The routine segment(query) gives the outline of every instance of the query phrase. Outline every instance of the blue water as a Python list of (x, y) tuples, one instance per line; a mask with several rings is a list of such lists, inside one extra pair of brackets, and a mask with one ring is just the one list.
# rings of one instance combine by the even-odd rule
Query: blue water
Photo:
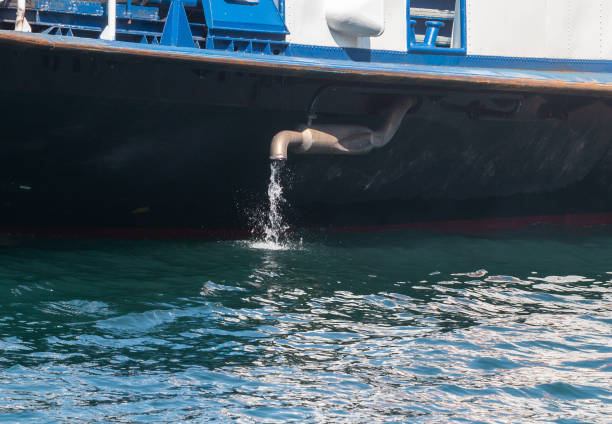
[(468, 235), (404, 232), (360, 234), (306, 235), (300, 250), (272, 251), (251, 248), (247, 242), (58, 240), (4, 239), (0, 248), (0, 422), (345, 422), (356, 423), (401, 422), (495, 422), (612, 423), (612, 232), (599, 229), (574, 231), (534, 229), (522, 232)]

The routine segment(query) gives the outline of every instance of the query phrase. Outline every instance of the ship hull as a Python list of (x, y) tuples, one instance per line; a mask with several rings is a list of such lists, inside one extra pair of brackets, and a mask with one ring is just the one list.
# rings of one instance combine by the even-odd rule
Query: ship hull
[(398, 133), (388, 145), (365, 156), (289, 156), (286, 194), (298, 222), (307, 225), (363, 225), (502, 216), (611, 211), (609, 195), (612, 184), (612, 101), (606, 95), (534, 88), (489, 87), (416, 81), (401, 82), (351, 75), (254, 68), (244, 64), (197, 63), (187, 60), (147, 58), (118, 53), (100, 52), (2, 42), (0, 52), (4, 60), (0, 69), (0, 110), (4, 126), (0, 161), (1, 219), (5, 227), (37, 228), (60, 227), (136, 227), (247, 228), (254, 209), (264, 203), (269, 172), (268, 149), (271, 138), (280, 130), (293, 129), (313, 118), (318, 122), (379, 124), (382, 112), (395, 97), (408, 95), (418, 98), (418, 105), (406, 116)]

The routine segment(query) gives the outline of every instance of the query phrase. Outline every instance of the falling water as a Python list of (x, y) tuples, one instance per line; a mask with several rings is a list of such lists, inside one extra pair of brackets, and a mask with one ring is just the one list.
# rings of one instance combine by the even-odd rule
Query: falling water
[(285, 250), (291, 248), (287, 235), (289, 227), (286, 223), (282, 211), (286, 201), (283, 195), (282, 173), (284, 165), (284, 161), (272, 161), (270, 167), (270, 178), (268, 188), (268, 198), (269, 206), (267, 215), (258, 220), (258, 231), (263, 238), (251, 244), (251, 247), (256, 248), (274, 250)]
[(280, 246), (285, 238), (285, 234), (288, 228), (284, 221), (282, 213), (282, 207), (285, 202), (283, 195), (283, 188), (281, 180), (281, 174), (284, 163), (283, 161), (272, 161), (270, 167), (271, 171), (268, 189), (269, 209), (266, 225), (264, 227), (264, 242)]

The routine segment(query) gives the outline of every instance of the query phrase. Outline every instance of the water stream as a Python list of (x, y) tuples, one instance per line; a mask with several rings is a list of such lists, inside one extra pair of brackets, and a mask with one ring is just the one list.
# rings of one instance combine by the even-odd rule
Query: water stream
[(268, 209), (265, 215), (256, 220), (256, 228), (255, 232), (260, 234), (259, 239), (252, 243), (251, 247), (255, 248), (273, 250), (286, 250), (291, 248), (292, 244), (288, 238), (288, 234), (289, 226), (286, 221), (283, 214), (283, 208), (286, 204), (286, 200), (283, 195), (283, 186), (282, 175), (285, 163), (285, 161), (271, 161), (270, 168), (270, 178), (267, 192), (268, 196)]

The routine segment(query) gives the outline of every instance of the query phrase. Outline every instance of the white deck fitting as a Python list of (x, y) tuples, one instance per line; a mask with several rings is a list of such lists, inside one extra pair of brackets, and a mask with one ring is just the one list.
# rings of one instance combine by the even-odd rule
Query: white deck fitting
[(378, 37), (385, 31), (384, 1), (378, 0), (335, 0), (326, 2), (326, 20), (329, 28), (334, 31), (350, 36), (357, 37)]
[(380, 36), (372, 37), (355, 37), (331, 30), (328, 25), (326, 17), (327, 4), (337, 0), (286, 0), (285, 4), (286, 24), (291, 34), (286, 38), (291, 43), (319, 46), (340, 47), (356, 47), (370, 49), (400, 51), (407, 51), (407, 43), (406, 0), (377, 0), (384, 3), (384, 31)]

